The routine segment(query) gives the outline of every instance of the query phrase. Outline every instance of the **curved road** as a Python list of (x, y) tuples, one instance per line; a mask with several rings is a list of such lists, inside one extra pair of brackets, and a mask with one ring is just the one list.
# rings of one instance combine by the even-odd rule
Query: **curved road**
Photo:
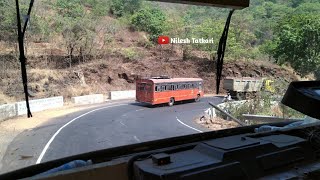
[(12, 143), (10, 144), (2, 161), (4, 171), (15, 169), (30, 165), (68, 156), (106, 148), (166, 138), (171, 137), (203, 132), (208, 130), (200, 126), (193, 121), (196, 116), (200, 114), (209, 107), (208, 103), (209, 101), (217, 104), (221, 102), (221, 97), (205, 97), (199, 102), (189, 102), (176, 104), (172, 107), (164, 106), (150, 107), (139, 104), (132, 101), (123, 101), (106, 103), (97, 108), (73, 113), (63, 118), (58, 118), (42, 125), (43, 126), (22, 133), (16, 137)]

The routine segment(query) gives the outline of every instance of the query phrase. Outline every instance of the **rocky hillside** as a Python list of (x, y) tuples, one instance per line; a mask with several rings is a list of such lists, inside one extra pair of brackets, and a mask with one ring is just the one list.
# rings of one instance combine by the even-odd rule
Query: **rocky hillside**
[[(135, 79), (141, 77), (147, 77), (163, 75), (168, 75), (171, 77), (199, 77), (204, 79), (205, 83), (205, 93), (215, 93), (215, 62), (207, 58), (205, 53), (197, 51), (192, 52), (188, 59), (184, 60), (180, 46), (169, 45), (145, 47), (143, 41), (145, 34), (141, 33), (125, 30), (117, 33), (115, 42), (113, 42), (113, 46), (100, 56), (82, 58), (75, 56), (70, 64), (69, 58), (65, 56), (63, 50), (58, 48), (54, 48), (49, 44), (34, 43), (28, 44), (28, 70), (29, 88), (33, 95), (32, 99), (63, 95), (67, 99), (73, 96), (83, 95), (93, 93), (101, 93), (106, 94), (112, 90), (122, 90), (135, 89)], [(231, 76), (240, 77), (244, 76), (257, 77), (285, 78), (289, 81), (299, 78), (287, 68), (283, 68), (266, 61), (230, 61), (225, 63), (224, 67), (223, 76)], [(2, 69), (0, 75), (0, 104), (7, 103), (14, 101), (23, 100), (23, 95), (19, 63), (16, 59), (14, 53), (5, 57), (8, 69)]]

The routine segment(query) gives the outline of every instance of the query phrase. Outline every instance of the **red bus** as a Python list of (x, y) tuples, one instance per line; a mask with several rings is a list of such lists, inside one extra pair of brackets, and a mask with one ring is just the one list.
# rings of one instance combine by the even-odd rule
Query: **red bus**
[(169, 106), (172, 106), (175, 102), (179, 101), (188, 100), (194, 99), (195, 101), (199, 101), (204, 94), (203, 89), (203, 80), (199, 78), (152, 78), (148, 79), (140, 79), (136, 81), (136, 101), (146, 103), (153, 105), (158, 104), (168, 103)]

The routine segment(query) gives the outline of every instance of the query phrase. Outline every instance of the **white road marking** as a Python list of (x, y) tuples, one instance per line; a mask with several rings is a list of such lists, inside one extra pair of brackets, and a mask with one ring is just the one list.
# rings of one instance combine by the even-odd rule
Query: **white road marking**
[(51, 138), (45, 146), (36, 162), (36, 164), (39, 164), (44, 156), (50, 145), (58, 134), (59, 134), (61, 130), (76, 120), (84, 116), (96, 111), (109, 108), (114, 107), (126, 105), (128, 104), (118, 104), (120, 105), (109, 106), (96, 109), (92, 110), (77, 117), (73, 119), (64, 125), (59, 129), (56, 132)]
[(138, 136), (134, 136), (134, 139), (139, 142), (141, 141), (136, 137)]
[(136, 111), (136, 112), (144, 110), (145, 109), (139, 109), (137, 110)]
[(123, 126), (127, 126), (122, 122), (120, 120), (120, 124), (122, 124)]
[(203, 131), (199, 130), (188, 125), (184, 123), (180, 120), (179, 121), (178, 117), (176, 117), (176, 120), (182, 124), (183, 125), (198, 132), (203, 133)]

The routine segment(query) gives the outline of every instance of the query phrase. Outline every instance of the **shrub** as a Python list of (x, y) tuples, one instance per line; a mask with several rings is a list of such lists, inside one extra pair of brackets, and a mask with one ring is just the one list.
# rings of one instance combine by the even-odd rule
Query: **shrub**
[(116, 15), (114, 16), (120, 17), (124, 16), (126, 14), (133, 14), (134, 12), (140, 8), (142, 0), (113, 0), (111, 1), (110, 10), (111, 14)]
[(165, 15), (161, 10), (153, 8), (146, 8), (140, 10), (132, 16), (131, 21), (132, 26), (136, 29), (140, 31), (144, 31), (149, 33), (150, 34), (150, 38), (153, 42), (154, 41), (158, 38), (158, 36), (163, 34), (163, 33), (166, 29), (166, 17)]
[(127, 61), (135, 61), (142, 57), (142, 54), (135, 49), (133, 48), (124, 48), (126, 49), (122, 49), (121, 54), (125, 59)]

